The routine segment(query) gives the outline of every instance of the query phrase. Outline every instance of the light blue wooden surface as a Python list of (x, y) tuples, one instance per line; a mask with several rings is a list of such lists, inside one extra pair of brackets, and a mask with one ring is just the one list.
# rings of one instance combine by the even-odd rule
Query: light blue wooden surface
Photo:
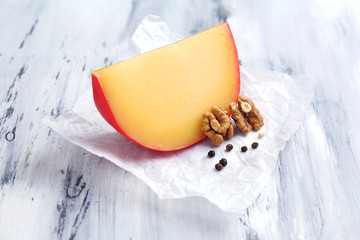
[[(47, 1), (4, 1), (0, 3), (0, 140), (0, 239), (358, 239), (360, 235), (360, 180), (359, 176), (360, 148), (360, 4), (355, 1), (197, 1), (167, 1), (163, 0), (143, 1)], [(50, 113), (55, 117), (72, 108), (75, 101), (90, 85), (90, 71), (119, 61), (127, 46), (127, 41), (144, 16), (150, 14), (160, 15), (173, 31), (186, 37), (226, 20), (231, 23), (242, 65), (265, 68), (291, 74), (305, 74), (313, 76), (316, 81), (315, 97), (302, 126), (287, 144), (280, 156), (272, 177), (253, 205), (243, 214), (224, 213), (205, 199), (197, 197), (175, 200), (161, 200), (142, 182), (126, 171), (65, 141), (41, 123), (41, 117)]]

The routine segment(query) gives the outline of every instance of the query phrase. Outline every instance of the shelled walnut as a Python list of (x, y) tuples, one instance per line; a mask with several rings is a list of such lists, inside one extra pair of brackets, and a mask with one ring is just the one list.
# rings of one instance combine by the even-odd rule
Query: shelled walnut
[(211, 111), (206, 111), (202, 116), (201, 129), (205, 134), (211, 141), (214, 146), (220, 146), (223, 141), (224, 136), (228, 139), (232, 138), (234, 132), (234, 128), (230, 121), (230, 118), (227, 111), (220, 107), (215, 106), (211, 108)]
[(246, 121), (245, 117), (241, 111), (240, 110), (236, 103), (232, 102), (231, 104), (230, 102), (230, 109), (232, 113), (231, 118), (235, 121), (236, 125), (240, 130), (242, 132), (246, 134), (250, 132), (252, 129), (251, 125)]
[(239, 96), (238, 101), (238, 103), (233, 103), (235, 102), (230, 103), (230, 109), (232, 113), (231, 117), (235, 121), (236, 125), (242, 132), (246, 134), (253, 130), (257, 131), (258, 130), (264, 125), (264, 120), (258, 109), (256, 108), (254, 103), (248, 98), (244, 96)]
[(250, 104), (251, 108), (251, 111), (249, 112), (248, 113), (247, 119), (248, 123), (252, 126), (253, 130), (258, 131), (264, 124), (264, 120), (258, 109), (256, 108), (254, 103), (248, 98), (244, 96), (239, 96), (238, 101), (240, 105), (240, 102), (245, 103), (243, 102)]

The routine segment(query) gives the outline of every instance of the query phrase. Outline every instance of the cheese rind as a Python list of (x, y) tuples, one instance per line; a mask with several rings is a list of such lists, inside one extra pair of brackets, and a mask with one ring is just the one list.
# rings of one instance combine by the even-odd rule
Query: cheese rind
[(213, 106), (221, 106), (227, 109), (230, 102), (237, 99), (240, 88), (239, 66), (236, 48), (228, 23), (224, 23), (175, 43), (126, 60), (113, 65), (93, 72), (93, 81), (94, 101), (101, 115), (118, 131), (131, 140), (147, 148), (162, 151), (168, 151), (180, 149), (191, 145), (204, 138), (204, 134), (200, 131), (201, 114)]

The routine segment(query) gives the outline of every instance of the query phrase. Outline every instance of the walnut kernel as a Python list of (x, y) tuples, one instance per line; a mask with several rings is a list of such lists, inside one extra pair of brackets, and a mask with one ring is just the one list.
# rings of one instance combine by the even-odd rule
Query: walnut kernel
[(220, 107), (215, 106), (211, 108), (211, 111), (206, 111), (202, 116), (201, 129), (204, 133), (211, 141), (214, 146), (220, 146), (223, 141), (223, 137), (225, 137), (226, 136), (229, 140), (233, 135), (234, 129), (230, 121), (227, 111)]
[(241, 131), (246, 134), (250, 132), (252, 129), (251, 125), (247, 122), (244, 116), (239, 109), (236, 103), (232, 102), (229, 106), (232, 113), (231, 117), (235, 122), (236, 125), (240, 130)]
[(232, 117), (235, 122), (237, 127), (245, 134), (249, 133), (252, 129), (257, 131), (258, 130), (264, 125), (264, 120), (259, 111), (255, 106), (255, 104), (248, 98), (244, 96), (239, 96), (238, 101), (238, 103), (233, 103), (235, 102), (230, 103), (230, 109), (232, 113), (231, 117)]

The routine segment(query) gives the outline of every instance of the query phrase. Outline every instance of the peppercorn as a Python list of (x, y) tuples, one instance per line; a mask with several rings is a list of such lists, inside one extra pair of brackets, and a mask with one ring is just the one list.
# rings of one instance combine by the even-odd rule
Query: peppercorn
[(227, 144), (226, 146), (226, 150), (229, 151), (231, 151), (233, 149), (233, 145), (231, 144)]
[(222, 158), (219, 162), (224, 168), (227, 164), (227, 160), (224, 158)]
[(242, 149), (240, 150), (243, 152), (245, 152), (249, 149), (245, 146), (244, 146), (240, 148)]
[(253, 142), (255, 143), (252, 143), (251, 147), (254, 149), (256, 149), (257, 148), (259, 144), (257, 142)]
[(210, 150), (208, 153), (208, 157), (212, 157), (211, 158), (215, 156), (215, 151), (214, 150)]
[(221, 171), (223, 167), (223, 165), (219, 163), (218, 162), (215, 166), (216, 170)]

